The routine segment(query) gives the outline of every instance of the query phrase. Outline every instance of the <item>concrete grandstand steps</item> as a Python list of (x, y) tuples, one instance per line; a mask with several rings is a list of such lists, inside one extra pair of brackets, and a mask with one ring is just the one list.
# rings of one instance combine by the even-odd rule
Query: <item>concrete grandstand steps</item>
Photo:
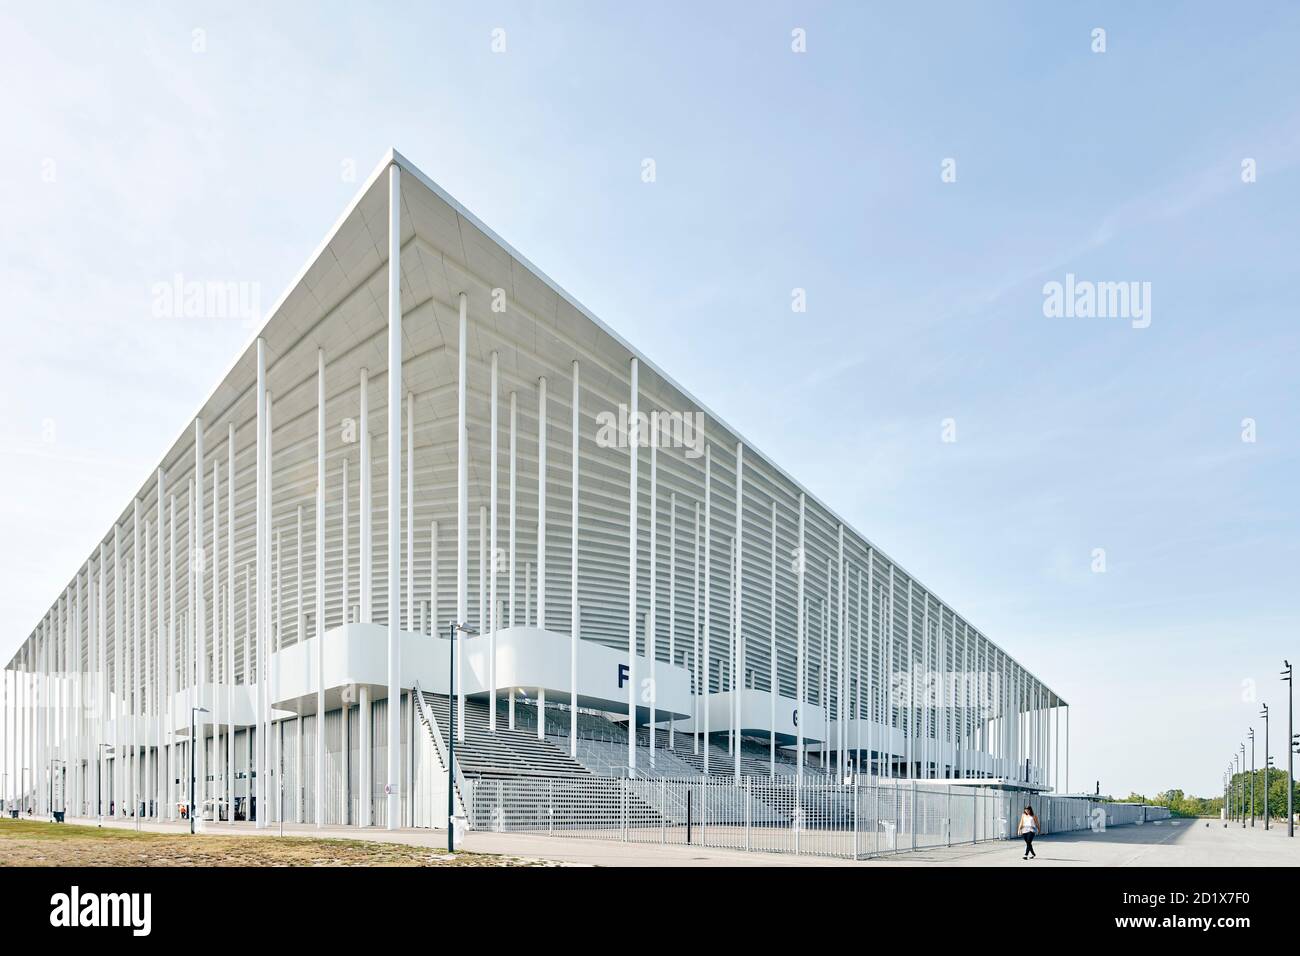
[[(464, 775), (479, 777), (495, 776), (570, 777), (587, 777), (591, 775), (588, 769), (570, 757), (566, 751), (545, 739), (538, 740), (535, 730), (509, 729), (504, 719), (499, 715), (495, 733), (490, 730), (488, 707), (484, 702), (466, 699), (464, 740), (455, 742), (456, 763)], [(448, 697), (425, 691), (424, 698), (447, 739), (454, 731)]]

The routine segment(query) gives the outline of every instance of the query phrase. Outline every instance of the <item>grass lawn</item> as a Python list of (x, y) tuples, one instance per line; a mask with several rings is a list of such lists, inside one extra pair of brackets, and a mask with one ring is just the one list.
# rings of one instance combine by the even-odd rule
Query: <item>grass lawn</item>
[(131, 867), (178, 866), (549, 866), (549, 862), (494, 854), (457, 853), (453, 855), (433, 848), (358, 840), (318, 839), (303, 837), (198, 835), (161, 833), (11, 819), (0, 819), (0, 866), (122, 866)]

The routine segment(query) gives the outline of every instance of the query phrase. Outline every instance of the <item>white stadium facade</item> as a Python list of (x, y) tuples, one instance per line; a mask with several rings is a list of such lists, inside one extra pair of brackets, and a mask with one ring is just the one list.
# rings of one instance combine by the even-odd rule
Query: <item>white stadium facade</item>
[(1017, 805), (1030, 794), (1050, 830), (1133, 820), (1140, 809), (1056, 795), (1068, 791), (1068, 712), (1062, 699), (478, 221), (401, 155), (388, 154), (300, 274), (5, 667), (0, 797), (9, 811), (178, 821), (188, 815), (192, 761), (198, 820), (210, 829), (290, 823), (358, 827), (446, 827), (449, 813), (473, 826), (860, 856), (938, 842), (1006, 837)]

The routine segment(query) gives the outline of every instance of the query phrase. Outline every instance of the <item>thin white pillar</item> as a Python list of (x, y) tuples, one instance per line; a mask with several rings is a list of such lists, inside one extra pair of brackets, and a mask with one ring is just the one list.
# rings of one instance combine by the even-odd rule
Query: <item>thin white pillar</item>
[(538, 504), (536, 553), (537, 557), (537, 626), (544, 631), (547, 625), (546, 611), (547, 531), (547, 461), (548, 439), (547, 433), (548, 417), (548, 384), (545, 376), (538, 379)]
[(776, 705), (779, 688), (776, 639), (777, 635), (776, 613), (777, 608), (777, 503), (774, 497), (771, 502), (770, 580), (769, 585), (769, 702), (770, 706), (769, 723), (769, 778), (775, 778), (776, 738)]
[(745, 682), (745, 664), (744, 635), (742, 622), (743, 606), (743, 518), (744, 474), (744, 445), (738, 442), (736, 446), (735, 554), (734, 577), (734, 628), (732, 642), (732, 733), (734, 757), (734, 778), (739, 784), (741, 773), (741, 731), (742, 709), (741, 701)]
[(400, 765), (400, 690), (401, 479), (402, 389), (401, 231), (400, 167), (394, 164), (389, 167), (388, 295), (388, 490), (387, 499), (388, 577), (388, 683), (387, 789), (387, 829), (394, 830), (401, 826)]
[(283, 767), (281, 758), (282, 726), (271, 721), (270, 710), (272, 703), (270, 689), (275, 683), (273, 675), (276, 671), (277, 654), (283, 646), (283, 595), (285, 566), (280, 527), (275, 527), (274, 532), (272, 570), (274, 576), (273, 593), (274, 625), (271, 629), (271, 644), (267, 656), (268, 665), (267, 726), (271, 769), (268, 775), (274, 785), (274, 789), (270, 795), (270, 811), (268, 818), (270, 822), (282, 822), (282, 805)]
[(144, 604), (143, 647), (144, 665), (143, 676), (144, 690), (143, 697), (147, 720), (144, 727), (143, 742), (145, 749), (145, 777), (143, 798), (146, 802), (146, 816), (151, 819), (156, 818), (158, 806), (157, 794), (155, 790), (156, 768), (154, 762), (153, 729), (158, 723), (153, 693), (154, 683), (152, 676), (153, 641), (151, 635), (151, 621), (150, 604), (153, 593), (154, 580), (152, 575), (149, 553), (153, 541), (151, 524), (147, 518), (145, 522), (144, 557), (144, 581), (143, 598)]
[(438, 560), (439, 544), (439, 522), (433, 519), (430, 523), (430, 544), (429, 548), (430, 564), (430, 625), (427, 633), (436, 637), (440, 632), (441, 620), (439, 614), (439, 564)]
[(650, 455), (650, 499), (649, 558), (648, 562), (649, 578), (649, 607), (646, 622), (645, 652), (648, 664), (649, 678), (648, 762), (651, 768), (655, 767), (656, 705), (657, 696), (656, 665), (658, 642), (657, 609), (659, 596), (658, 591), (657, 543), (658, 539), (657, 455), (658, 437), (655, 428), (651, 424), (649, 437)]
[(701, 554), (701, 516), (700, 501), (694, 502), (693, 534), (694, 538), (692, 608), (692, 690), (693, 694), (692, 731), (693, 754), (699, 755), (701, 719), (701, 703), (702, 697), (700, 661), (700, 576)]
[(804, 647), (806, 616), (805, 599), (805, 535), (806, 513), (805, 494), (801, 491), (799, 501), (798, 542), (796, 556), (796, 575), (797, 579), (796, 598), (797, 614), (796, 641), (796, 738), (797, 782), (802, 783), (804, 760), (803, 734), (805, 685), (804, 672)]
[[(268, 621), (266, 611), (269, 587), (267, 573), (269, 557), (266, 534), (267, 516), (267, 461), (269, 449), (267, 441), (268, 395), (266, 385), (266, 353), (264, 339), (258, 338), (257, 343), (257, 418), (256, 475), (256, 518), (255, 555), (257, 579), (256, 594), (257, 619), (256, 650), (257, 715), (256, 720), (256, 765), (252, 782), (250, 806), (255, 801), (256, 829), (266, 828), (265, 775), (265, 735), (263, 731), (262, 716), (265, 712), (266, 681), (261, 678)], [(247, 657), (245, 663), (245, 681), (252, 679)], [(254, 733), (251, 725), (248, 733)]]
[(838, 553), (836, 567), (837, 628), (836, 639), (836, 717), (837, 766), (842, 780), (844, 775), (847, 746), (846, 734), (847, 726), (846, 691), (847, 659), (845, 653), (846, 644), (847, 614), (844, 538), (844, 528), (841, 523), (838, 527)]
[[(220, 539), (220, 462), (218, 457), (214, 456), (212, 468), (212, 551), (208, 562), (211, 566), (212, 594), (211, 617), (212, 703), (211, 707), (212, 733), (211, 772), (212, 780), (210, 795), (214, 800), (223, 792), (224, 776), (221, 772), (221, 725), (220, 721), (222, 697), (221, 658), (220, 653), (222, 636), (220, 626), (222, 603), (220, 591), (221, 548)], [(214, 822), (219, 824), (219, 808), (214, 806)]]
[[(669, 552), (669, 640), (668, 655), (670, 667), (677, 664), (675, 640), (677, 626), (676, 603), (677, 558), (676, 543), (676, 521), (677, 509), (675, 492), (670, 492)], [(675, 747), (674, 732), (675, 720), (670, 718), (668, 729), (668, 747), (671, 752)]]
[[(578, 690), (577, 686), (578, 654), (581, 624), (578, 593), (579, 551), (580, 417), (580, 369), (578, 360), (573, 360), (572, 367), (571, 435), (571, 560), (570, 564), (571, 592), (570, 718), (570, 755), (576, 759), (578, 732)], [(494, 430), (493, 454), (495, 458), (495, 389), (494, 385), (493, 402)], [(493, 500), (495, 505), (495, 481), (496, 469), (494, 460), (493, 469), (493, 479), (494, 485)], [(494, 518), (493, 525), (494, 535), (496, 522)], [(493, 595), (495, 604), (495, 585)]]
[(495, 734), (497, 719), (497, 631), (499, 624), (497, 617), (497, 577), (498, 555), (497, 533), (498, 523), (498, 435), (499, 431), (498, 412), (498, 354), (495, 350), (491, 353), (490, 396), (490, 443), (489, 562), (488, 632), (489, 636), (489, 731)]
[[(176, 619), (178, 570), (176, 536), (176, 499), (174, 493), (168, 496), (169, 520), (168, 550), (169, 555), (167, 637), (166, 661), (167, 665), (166, 683), (168, 724), (167, 777), (167, 819), (175, 819), (177, 799), (176, 780), (179, 776), (178, 769), (176, 728), (179, 716), (174, 710), (177, 667), (177, 635)], [(103, 547), (101, 544), (98, 623), (100, 628), (98, 658), (101, 671), (99, 686), (101, 694), (107, 694), (106, 667), (103, 656), (106, 648), (105, 597), (103, 585), (105, 563)], [(103, 770), (104, 758), (102, 751), (97, 756), (97, 761)], [(103, 742), (102, 731), (96, 738), (96, 746)], [(105, 715), (102, 703), (99, 709), (101, 720)]]
[(359, 519), (360, 523), (359, 549), (360, 553), (360, 577), (359, 584), (360, 622), (372, 623), (373, 568), (372, 499), (372, 468), (369, 426), (369, 382), (368, 369), (363, 368), (360, 372), (359, 394), (360, 398), (360, 409), (359, 434), (361, 446)]
[(349, 520), (349, 459), (344, 457), (341, 464), (341, 611), (340, 623), (343, 627), (352, 622), (350, 580), (351, 556), (351, 546)]
[(413, 392), (408, 391), (406, 397), (406, 478), (405, 501), (406, 523), (405, 537), (406, 573), (406, 602), (407, 610), (405, 622), (405, 631), (417, 631), (415, 575), (415, 473), (414, 440), (415, 397)]
[[(516, 601), (517, 574), (516, 569), (517, 480), (517, 393), (511, 390), (510, 397), (508, 508), (508, 602), (509, 610), (507, 625), (513, 627), (517, 622)], [(515, 729), (515, 695), (513, 686), (509, 689), (508, 708), (508, 726), (511, 730)]]
[(476, 628), (479, 634), (487, 635), (487, 624), (489, 612), (487, 587), (488, 577), (488, 509), (486, 505), (480, 505), (478, 517), (478, 586), (476, 592), (476, 603), (477, 617)]
[[(133, 498), (132, 537), (131, 606), (132, 624), (130, 633), (131, 651), (131, 665), (129, 701), (130, 719), (129, 727), (130, 743), (130, 780), (131, 816), (138, 816), (140, 811), (139, 801), (140, 791), (139, 783), (141, 710), (140, 678), (141, 608), (142, 555), (140, 525), (140, 500)], [(43, 743), (49, 740), (49, 639), (47, 635), (45, 642), (45, 668), (43, 678), (43, 694), (46, 710)], [(46, 771), (46, 763), (41, 764), (42, 773)], [(198, 527), (202, 527), (201, 516)], [(201, 446), (197, 454), (201, 455)]]
[(711, 644), (711, 571), (712, 559), (711, 516), (712, 482), (711, 469), (711, 445), (706, 442), (705, 447), (704, 537), (703, 554), (703, 630), (701, 640), (703, 647), (702, 683), (701, 687), (703, 722), (703, 765), (705, 774), (709, 774), (710, 754), (710, 740)]
[(373, 709), (368, 685), (362, 684), (359, 689), (359, 701), (360, 765), (358, 773), (358, 786), (360, 809), (359, 824), (362, 828), (372, 826), (373, 785), (373, 733), (372, 729)]
[[(538, 382), (538, 507), (536, 540), (537, 570), (537, 626), (544, 631), (547, 625), (546, 611), (547, 531), (547, 454), (548, 446), (547, 427), (548, 423), (547, 378), (541, 377)], [(545, 714), (545, 687), (538, 687), (537, 730), (539, 740), (544, 736)]]
[(317, 693), (316, 698), (315, 753), (313, 796), (315, 825), (319, 828), (324, 826), (325, 699), (324, 666), (325, 603), (324, 599), (325, 577), (324, 573), (325, 551), (325, 465), (326, 419), (325, 353), (323, 349), (318, 349), (317, 386), (317, 473), (315, 504), (315, 619), (314, 623), (316, 676)]
[[(157, 632), (159, 636), (159, 650), (162, 651), (168, 609), (165, 567), (166, 541), (166, 501), (165, 496), (166, 474), (160, 466), (157, 470), (156, 484), (157, 534)], [(171, 698), (166, 695), (167, 687), (164, 678), (167, 656), (162, 653), (158, 653), (156, 680), (159, 702), (159, 735), (156, 741), (160, 776), (167, 772), (163, 765), (163, 736), (166, 732), (164, 726), (171, 726)], [(157, 801), (161, 805), (165, 799), (170, 805), (169, 788), (159, 787)], [(166, 725), (162, 724), (162, 719), (168, 719)]]
[(638, 467), (640, 441), (638, 411), (639, 389), (639, 361), (634, 356), (630, 361), (630, 405), (628, 442), (630, 475), (629, 495), (629, 577), (628, 634), (629, 668), (628, 707), (628, 766), (630, 775), (635, 777), (636, 763), (636, 727), (637, 681), (636, 677), (638, 586), (638, 546), (637, 539), (639, 500)]
[[(466, 626), (468, 614), (468, 441), (466, 403), (467, 383), (467, 295), (462, 291), (459, 295), (459, 315), (457, 397), (458, 415), (457, 438), (457, 598), (455, 627)], [(456, 702), (455, 736), (458, 742), (464, 739), (464, 706), (465, 698), (461, 648), (462, 641), (453, 637), (455, 646), (454, 665), (458, 694)]]
[(234, 749), (235, 729), (233, 706), (235, 631), (234, 599), (235, 463), (235, 424), (229, 421), (227, 432), (227, 527), (225, 567), (226, 589), (225, 620), (226, 636), (225, 667), (223, 678), (225, 685), (227, 725), (225, 762), (226, 766), (224, 795), (230, 824), (234, 824), (234, 777), (235, 755)]

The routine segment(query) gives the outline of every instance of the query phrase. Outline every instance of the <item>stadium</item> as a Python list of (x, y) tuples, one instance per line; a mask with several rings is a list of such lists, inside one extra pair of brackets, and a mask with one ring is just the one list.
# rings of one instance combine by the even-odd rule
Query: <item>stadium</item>
[(488, 229), (398, 152), (382, 161), (250, 341), (68, 581), (6, 668), (0, 796), (9, 810), (171, 821), (194, 815), (209, 829), (291, 823), (361, 829), (458, 826), (858, 857), (922, 846), (1008, 837), (1025, 798), (1035, 802), (1047, 832), (1143, 821), (1167, 810), (1070, 796), (1067, 702)]

